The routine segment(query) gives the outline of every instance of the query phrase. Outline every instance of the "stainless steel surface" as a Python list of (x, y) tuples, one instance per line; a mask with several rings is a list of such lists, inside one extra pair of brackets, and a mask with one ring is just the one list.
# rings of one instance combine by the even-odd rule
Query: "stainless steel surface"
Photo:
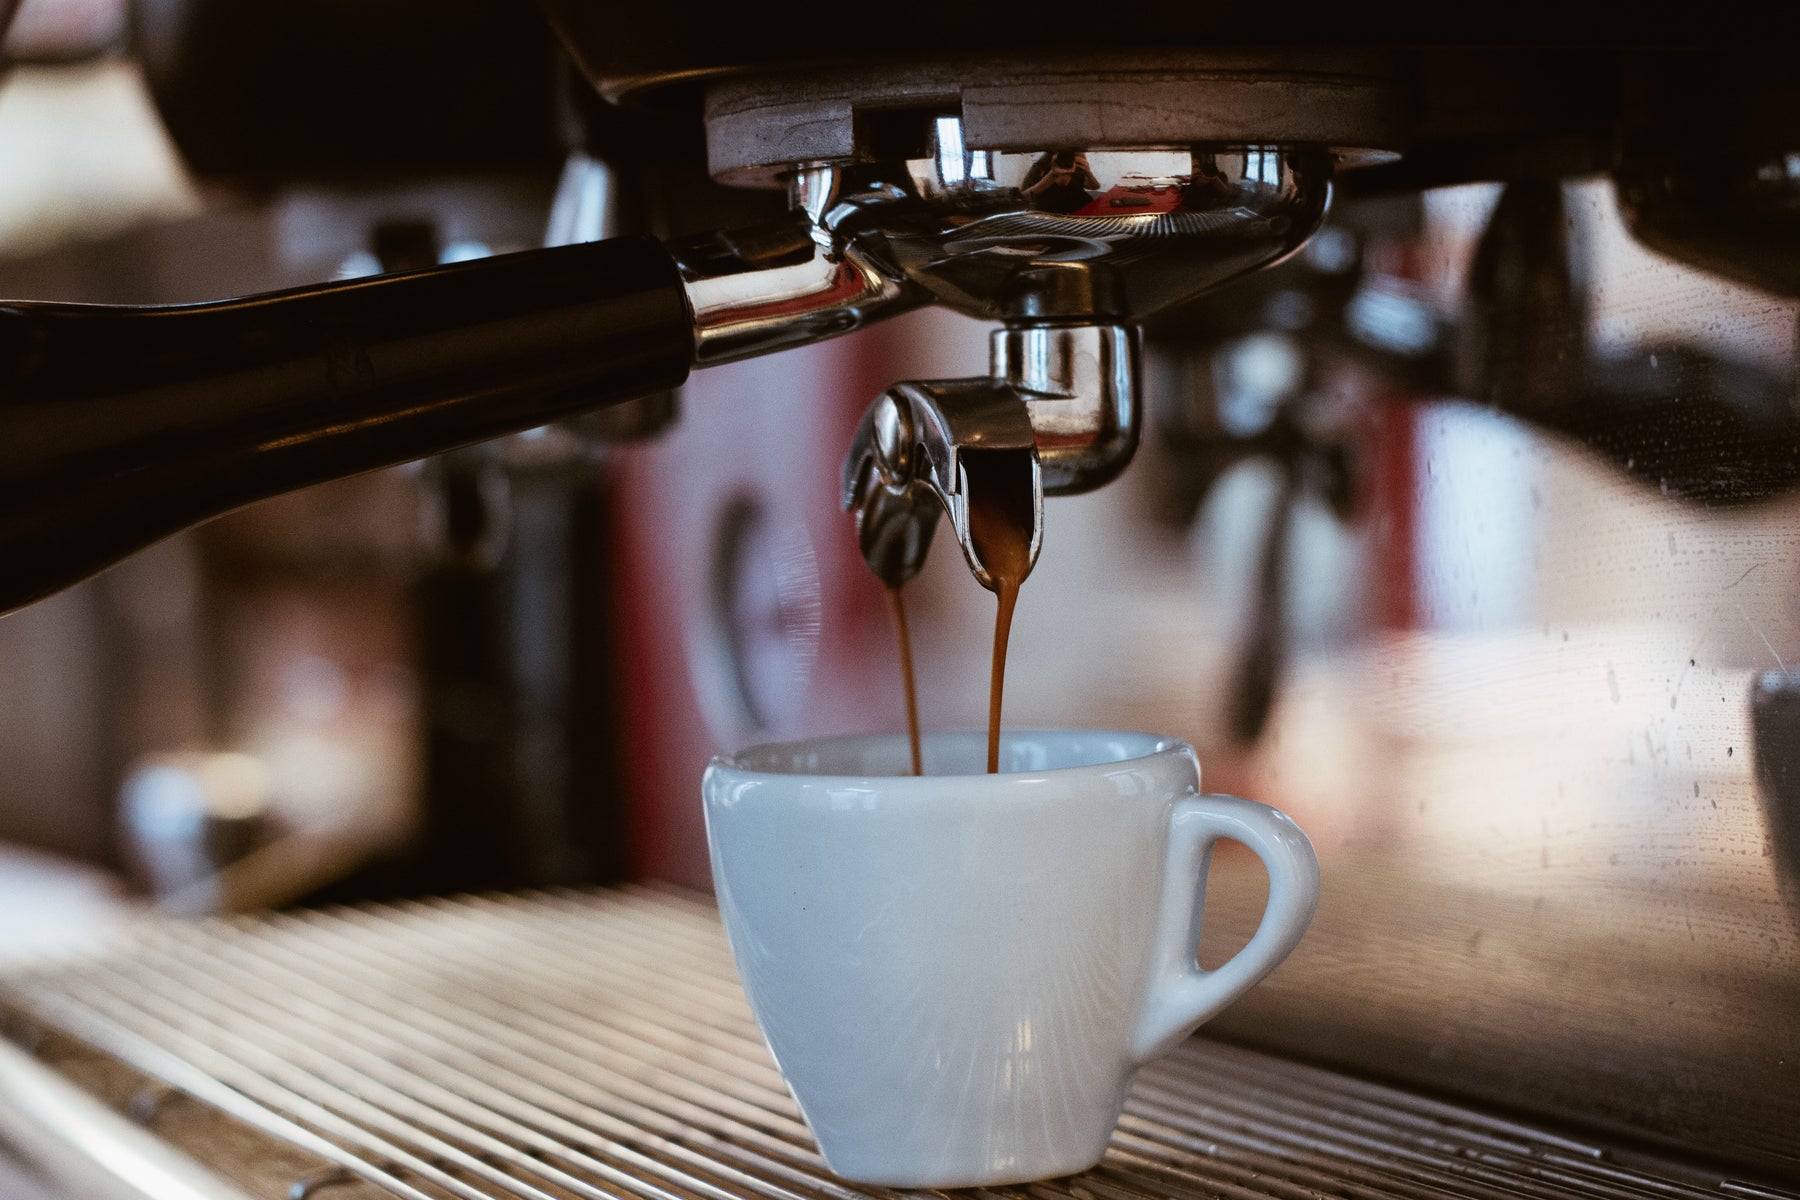
[(9, 1043), (0, 1040), (0, 1156), (16, 1152), (41, 1174), (83, 1200), (248, 1200), (247, 1195), (124, 1118)]
[[(1193, 545), (1166, 539), (1160, 578), (1117, 552), (1086, 569), (1111, 572), (1108, 612), (1139, 606), (1143, 625), (1082, 662), (1045, 664), (1034, 679), (1111, 677), (1116, 698), (1090, 702), (1105, 719), (1187, 732), (1214, 785), (1289, 811), (1318, 845), (1326, 887), (1309, 937), (1280, 972), (1228, 1016), (1225, 1033), (1297, 1054), (1706, 1152), (1800, 1179), (1800, 938), (1782, 889), (1793, 829), (1758, 795), (1752, 697), (1764, 669), (1796, 662), (1795, 507), (1791, 421), (1797, 305), (1712, 278), (1640, 249), (1627, 230), (1608, 178), (1582, 182), (1429, 193), (1413, 230), (1367, 224), (1366, 279), (1397, 284), (1387, 295), (1435, 296), (1460, 330), (1487, 342), (1465, 391), (1390, 369), (1373, 384), (1332, 361), (1331, 338), (1303, 339), (1324, 380), (1300, 444), (1262, 437), (1254, 464), (1208, 498)], [(1354, 425), (1329, 404), (1369, 398), (1376, 424), (1343, 442), (1369, 506), (1337, 532), (1318, 488), (1287, 516), (1295, 472)], [(1218, 731), (1253, 679), (1277, 679), (1260, 744), (1240, 749)], [(1138, 483), (1209, 468), (1204, 456), (1158, 463), (1152, 438), (1120, 486), (1114, 527), (1125, 537)], [(1213, 912), (1259, 912), (1261, 881), (1254, 869), (1215, 872)], [(1256, 584), (1283, 522), (1290, 523), (1286, 597), (1276, 604)], [(1270, 613), (1286, 624), (1285, 664), (1268, 670), (1257, 623)], [(1447, 393), (1480, 397), (1486, 407), (1437, 401), (1406, 411), (1394, 398)], [(1193, 330), (1230, 323), (1239, 293), (1223, 293)], [(1390, 310), (1391, 329), (1435, 336), (1446, 326)], [(1041, 595), (1064, 583), (1050, 554), (1034, 579)], [(1732, 373), (1766, 373), (1768, 388), (1734, 387)], [(1049, 719), (1027, 699), (1013, 720)], [(1310, 293), (1328, 312), (1329, 282)], [(1176, 597), (1210, 589), (1212, 604)]]
[(1046, 495), (1071, 495), (1090, 491), (1113, 480), (1128, 464), (1139, 442), (1142, 413), (1140, 353), (1136, 328), (1120, 325), (1014, 324), (995, 330), (990, 339), (991, 376), (1009, 385), (1025, 400)]
[(1317, 229), (1329, 202), (1333, 157), (1323, 149), (1274, 143), (1137, 148), (1114, 141), (1060, 141), (1022, 151), (982, 144), (955, 116), (940, 116), (922, 128), (923, 154), (907, 158), (900, 192), (881, 212), (880, 224), (860, 236), (864, 251), (929, 291), (937, 301), (967, 315), (1006, 320), (1132, 320), (1151, 314), (1290, 255)]
[(705, 235), (669, 245), (680, 265), (694, 319), (696, 365), (705, 366), (731, 362), (853, 331), (872, 321), (922, 306), (930, 297), (870, 260), (855, 239), (842, 236), (839, 228), (889, 198), (883, 189), (863, 189), (828, 168), (809, 172), (793, 218), (766, 228)]
[(1138, 319), (1290, 255), (1318, 227), (1329, 201), (1332, 158), (1324, 149), (1273, 144), (1134, 149), (1100, 143), (1085, 151), (1062, 144), (1023, 153), (972, 142), (960, 117), (919, 118), (918, 156), (869, 164), (788, 164), (793, 216), (767, 227), (706, 235), (669, 246), (679, 262), (693, 313), (698, 366), (728, 362), (850, 331), (934, 300), (968, 315), (1012, 322), (1116, 323)]
[[(473, 898), (150, 928), (113, 954), (10, 977), (5, 997), (27, 1019), (83, 1041), (240, 1121), (299, 1145), (341, 1173), (310, 1172), (314, 1187), (290, 1195), (329, 1195), (348, 1178), (406, 1197), (638, 1197), (691, 1200), (892, 1195), (839, 1182), (824, 1169), (749, 1017), (712, 907), (680, 895), (634, 892)], [(1106, 1160), (1089, 1174), (991, 1193), (1035, 1200), (1229, 1197), (1233, 1200), (1454, 1200), (1646, 1200), (1790, 1200), (1798, 1194), (1721, 1172), (1656, 1160), (1590, 1140), (1198, 1039), (1140, 1074)]]

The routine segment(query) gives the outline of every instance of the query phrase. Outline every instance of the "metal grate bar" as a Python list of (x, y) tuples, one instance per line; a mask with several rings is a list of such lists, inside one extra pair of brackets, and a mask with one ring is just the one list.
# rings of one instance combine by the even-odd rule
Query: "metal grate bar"
[[(280, 962), (259, 961), (248, 971), (221, 955), (210, 963), (217, 977), (234, 990), (232, 1006), (255, 1020), (285, 1023), (313, 1047), (337, 1045), (345, 1060), (416, 1095), (463, 1113), (466, 1119), (556, 1156), (563, 1147), (537, 1131), (539, 1126), (575, 1147), (588, 1147), (619, 1156), (653, 1178), (664, 1174), (704, 1195), (725, 1199), (751, 1192), (779, 1197), (808, 1196), (839, 1190), (834, 1180), (787, 1167), (776, 1155), (805, 1160), (803, 1131), (790, 1120), (796, 1135), (786, 1144), (724, 1113), (710, 1115), (755, 1146), (746, 1152), (715, 1136), (704, 1139), (723, 1162), (680, 1144), (709, 1113), (674, 1090), (692, 1085), (671, 1072), (650, 1072), (649, 1083), (620, 1071), (616, 1046), (582, 1072), (567, 1070), (505, 1044), (518, 1038), (458, 1025), (423, 1007), (400, 1018), (372, 998), (338, 994), (323, 1004), (288, 990), (307, 987), (311, 980)], [(727, 1186), (716, 1186), (696, 1175), (679, 1173), (632, 1147), (642, 1142), (694, 1169), (725, 1170)], [(768, 1180), (731, 1166), (734, 1157), (779, 1176)], [(609, 1174), (606, 1166), (584, 1159), (581, 1165)], [(626, 1175), (616, 1181), (630, 1188), (635, 1180)], [(406, 1069), (419, 1072), (409, 1081)]]
[[(627, 890), (448, 899), (148, 928), (129, 948), (8, 980), (4, 995), (29, 1017), (84, 1041), (236, 1119), (306, 1149), (363, 1181), (409, 1200), (843, 1200), (895, 1194), (845, 1183), (828, 1173), (766, 1052), (743, 999), (714, 910), (694, 897)], [(1198, 1040), (1142, 1072), (1105, 1162), (1077, 1178), (966, 1194), (1002, 1200), (1663, 1200), (1800, 1200), (1800, 1194), (1615, 1155), (1600, 1145), (1263, 1055)]]

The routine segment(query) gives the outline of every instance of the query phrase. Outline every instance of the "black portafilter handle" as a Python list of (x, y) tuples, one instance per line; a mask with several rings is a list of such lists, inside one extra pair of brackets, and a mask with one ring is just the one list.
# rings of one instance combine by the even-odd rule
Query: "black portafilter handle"
[(676, 261), (656, 240), (633, 236), (200, 305), (144, 308), (0, 302), (0, 614), (76, 582), (167, 535), (250, 502), (303, 486), (402, 462), (680, 385), (695, 359), (693, 317)]

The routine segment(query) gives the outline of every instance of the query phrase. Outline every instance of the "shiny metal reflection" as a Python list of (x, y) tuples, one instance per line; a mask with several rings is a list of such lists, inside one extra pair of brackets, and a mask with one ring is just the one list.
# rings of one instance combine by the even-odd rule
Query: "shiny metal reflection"
[(1005, 151), (970, 147), (957, 117), (936, 120), (929, 154), (900, 163), (796, 165), (788, 180), (794, 215), (765, 227), (709, 235), (673, 245), (694, 314), (698, 364), (725, 362), (848, 331), (881, 317), (934, 301), (969, 315), (1017, 323), (1134, 321), (1296, 252), (1322, 221), (1329, 202), (1332, 158), (1324, 149), (1274, 146)]

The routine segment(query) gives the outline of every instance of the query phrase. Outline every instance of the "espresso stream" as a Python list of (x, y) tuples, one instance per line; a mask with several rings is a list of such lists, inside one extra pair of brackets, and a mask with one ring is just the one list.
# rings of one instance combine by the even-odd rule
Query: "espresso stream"
[[(965, 451), (962, 459), (968, 496), (970, 540), (990, 579), (986, 585), (997, 595), (997, 611), (991, 663), (987, 757), (987, 773), (997, 773), (1006, 659), (1011, 625), (1020, 588), (1032, 565), (1030, 552), (1034, 523), (1031, 452), (1024, 450)], [(887, 589), (899, 639), (913, 775), (923, 774), (915, 681), (901, 586)]]
[(910, 748), (911, 772), (915, 777), (923, 774), (920, 724), (908, 626), (903, 599), (903, 584), (887, 585), (886, 590), (898, 637), (900, 662), (905, 699), (905, 706)]

